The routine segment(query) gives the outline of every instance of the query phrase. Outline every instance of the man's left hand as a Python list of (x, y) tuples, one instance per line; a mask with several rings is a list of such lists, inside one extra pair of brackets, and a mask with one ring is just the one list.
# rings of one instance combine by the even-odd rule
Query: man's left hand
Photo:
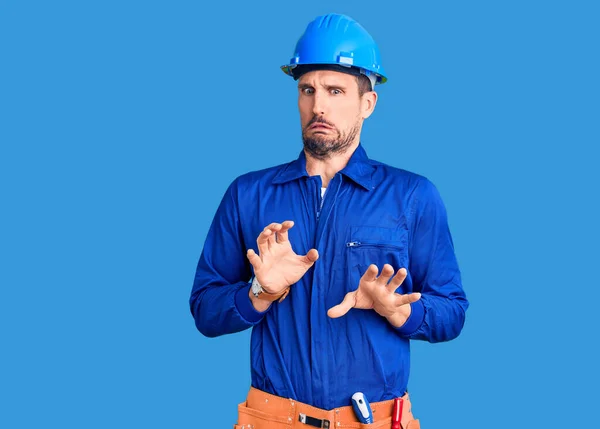
[(406, 269), (401, 267), (395, 275), (392, 265), (385, 264), (380, 275), (378, 277), (378, 267), (372, 263), (361, 278), (357, 291), (347, 293), (342, 302), (328, 310), (328, 317), (337, 318), (346, 314), (351, 308), (362, 309), (373, 309), (396, 327), (402, 326), (411, 314), (410, 304), (420, 299), (421, 293), (398, 294), (394, 292), (403, 282), (407, 275)]

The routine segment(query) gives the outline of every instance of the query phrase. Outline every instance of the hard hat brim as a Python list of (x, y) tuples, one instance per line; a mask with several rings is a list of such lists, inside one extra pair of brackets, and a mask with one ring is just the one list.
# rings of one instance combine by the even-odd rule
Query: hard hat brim
[(285, 74), (294, 78), (294, 80), (298, 80), (302, 75), (310, 71), (321, 70), (331, 70), (358, 76), (363, 75), (368, 76), (372, 74), (377, 77), (377, 84), (384, 84), (388, 79), (382, 74), (367, 70), (354, 66), (343, 65), (336, 62), (325, 63), (324, 61), (319, 63), (299, 64), (288, 64), (280, 67)]

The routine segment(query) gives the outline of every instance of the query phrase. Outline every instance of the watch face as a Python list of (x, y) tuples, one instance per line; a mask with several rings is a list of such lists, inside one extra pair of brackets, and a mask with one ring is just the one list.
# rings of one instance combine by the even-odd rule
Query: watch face
[(262, 290), (261, 286), (256, 279), (253, 279), (252, 287), (251, 289), (253, 294), (256, 296), (262, 292)]

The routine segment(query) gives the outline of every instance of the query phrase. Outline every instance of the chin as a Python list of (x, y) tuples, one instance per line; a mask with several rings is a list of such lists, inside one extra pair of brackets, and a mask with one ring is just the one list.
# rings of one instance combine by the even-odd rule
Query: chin
[(334, 141), (334, 139), (325, 135), (317, 133), (318, 134), (312, 133), (308, 136), (308, 137), (316, 143), (323, 146), (327, 146), (331, 145)]

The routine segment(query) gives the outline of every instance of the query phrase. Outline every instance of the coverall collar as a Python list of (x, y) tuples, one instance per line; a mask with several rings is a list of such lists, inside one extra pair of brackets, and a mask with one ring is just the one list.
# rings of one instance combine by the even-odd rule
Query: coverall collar
[[(372, 191), (372, 174), (375, 168), (370, 162), (365, 150), (361, 143), (354, 152), (345, 168), (339, 172), (368, 191)], [(306, 168), (306, 156), (303, 149), (298, 158), (289, 164), (277, 174), (273, 180), (274, 185), (288, 182), (304, 177), (309, 177)]]

